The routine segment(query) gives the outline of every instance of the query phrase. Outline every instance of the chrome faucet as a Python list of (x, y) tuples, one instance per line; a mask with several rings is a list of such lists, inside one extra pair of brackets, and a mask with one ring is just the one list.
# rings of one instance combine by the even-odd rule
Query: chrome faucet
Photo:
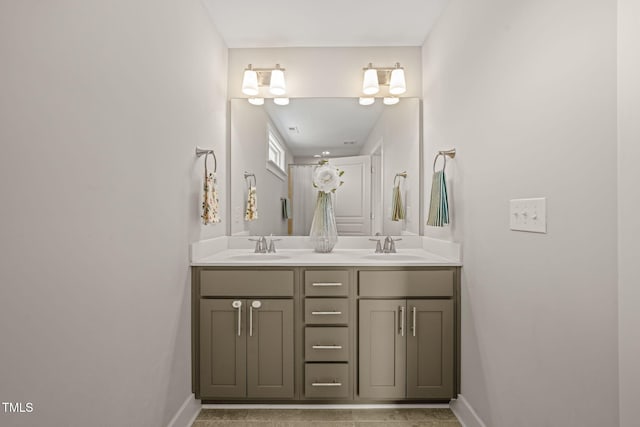
[(267, 252), (270, 253), (276, 253), (275, 241), (279, 241), (283, 239), (276, 239), (270, 238), (269, 244)]
[(382, 250), (383, 253), (396, 253), (396, 249), (395, 244), (396, 241), (402, 240), (401, 238), (397, 239), (393, 239), (392, 237), (388, 235), (385, 239), (384, 246)]
[(267, 242), (265, 237), (263, 236), (258, 237), (260, 238), (254, 239), (248, 239), (251, 241), (255, 241), (256, 243), (254, 253), (267, 253)]
[[(375, 253), (383, 253), (383, 249), (382, 248), (380, 239), (369, 239), (370, 241), (374, 241), (376, 242), (376, 246)], [(376, 235), (378, 235), (377, 233)]]

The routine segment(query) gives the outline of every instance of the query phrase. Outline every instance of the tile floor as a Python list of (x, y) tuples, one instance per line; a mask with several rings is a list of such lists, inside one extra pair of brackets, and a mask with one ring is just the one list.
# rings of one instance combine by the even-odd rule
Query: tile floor
[(253, 427), (364, 427), (412, 427), (416, 426), (439, 427), (460, 427), (461, 425), (450, 409), (430, 408), (418, 409), (347, 409), (343, 410), (321, 409), (203, 409), (191, 427), (238, 427), (242, 426)]

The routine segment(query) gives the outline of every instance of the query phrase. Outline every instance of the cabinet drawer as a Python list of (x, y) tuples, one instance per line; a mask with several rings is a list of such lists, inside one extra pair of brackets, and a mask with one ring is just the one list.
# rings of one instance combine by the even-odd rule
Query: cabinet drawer
[(294, 288), (294, 272), (291, 270), (203, 270), (200, 274), (200, 288), (201, 296), (222, 296), (239, 297), (248, 296), (257, 297), (261, 296), (270, 297), (280, 297), (293, 296)]
[(342, 270), (308, 270), (304, 272), (305, 294), (307, 296), (348, 296), (349, 292), (349, 272)]
[(305, 361), (349, 361), (349, 347), (348, 349), (349, 336), (347, 327), (305, 327)]
[(404, 271), (396, 270), (392, 271), (379, 270), (377, 271), (359, 271), (358, 276), (359, 285), (358, 290), (360, 296), (373, 297), (447, 297), (453, 296), (454, 278), (454, 270), (414, 270)]
[(305, 322), (308, 324), (348, 324), (348, 299), (328, 298), (323, 298), (321, 299), (305, 299)]
[(344, 363), (334, 364), (313, 364), (307, 363), (305, 366), (305, 397), (312, 398), (349, 398), (349, 373), (348, 364)]

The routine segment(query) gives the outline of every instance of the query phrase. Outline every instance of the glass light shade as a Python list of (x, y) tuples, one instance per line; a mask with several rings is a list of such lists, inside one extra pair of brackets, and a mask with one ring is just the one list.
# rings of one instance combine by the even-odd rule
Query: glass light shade
[(360, 97), (359, 100), (359, 104), (364, 106), (368, 106), (374, 104), (375, 100), (375, 98), (373, 97)]
[(264, 104), (264, 98), (248, 98), (248, 102), (253, 105), (260, 106)]
[(383, 102), (386, 105), (394, 105), (398, 103), (400, 99), (396, 97), (384, 97)]
[(270, 86), (270, 93), (274, 95), (279, 96), (286, 94), (286, 89), (284, 76), (284, 72), (279, 69), (275, 69), (271, 71)]
[(369, 95), (373, 95), (379, 92), (379, 84), (378, 79), (377, 70), (373, 69), (367, 69), (364, 74), (363, 85), (362, 90), (364, 94)]
[(393, 95), (398, 95), (402, 94), (406, 92), (406, 83), (405, 79), (404, 70), (400, 68), (397, 68), (391, 71), (389, 92)]
[(257, 95), (259, 91), (258, 84), (257, 72), (250, 69), (245, 69), (244, 73), (242, 85), (242, 93), (247, 94), (245, 95), (253, 96)]
[(276, 105), (284, 106), (288, 105), (290, 101), (289, 98), (274, 98), (273, 101)]

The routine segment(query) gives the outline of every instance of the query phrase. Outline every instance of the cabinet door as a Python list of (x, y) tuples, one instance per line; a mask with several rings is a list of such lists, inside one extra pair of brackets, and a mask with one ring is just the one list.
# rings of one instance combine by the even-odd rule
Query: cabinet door
[[(246, 393), (246, 352), (245, 319), (246, 301), (242, 300), (220, 299), (201, 299), (200, 304), (200, 390), (202, 398), (237, 397), (244, 397)], [(241, 304), (240, 308), (234, 308), (234, 301), (239, 301)]]
[(359, 305), (359, 393), (360, 397), (381, 399), (390, 398), (405, 398), (406, 337), (407, 333), (405, 313), (406, 300), (360, 300)]
[(293, 398), (294, 391), (293, 378), (294, 373), (293, 352), (293, 343), (294, 339), (293, 328), (293, 300), (247, 300), (249, 315), (247, 343), (247, 376), (248, 398)]
[(453, 300), (408, 300), (408, 315), (409, 332), (407, 340), (407, 398), (451, 398), (453, 393), (453, 345), (454, 339), (453, 316)]

